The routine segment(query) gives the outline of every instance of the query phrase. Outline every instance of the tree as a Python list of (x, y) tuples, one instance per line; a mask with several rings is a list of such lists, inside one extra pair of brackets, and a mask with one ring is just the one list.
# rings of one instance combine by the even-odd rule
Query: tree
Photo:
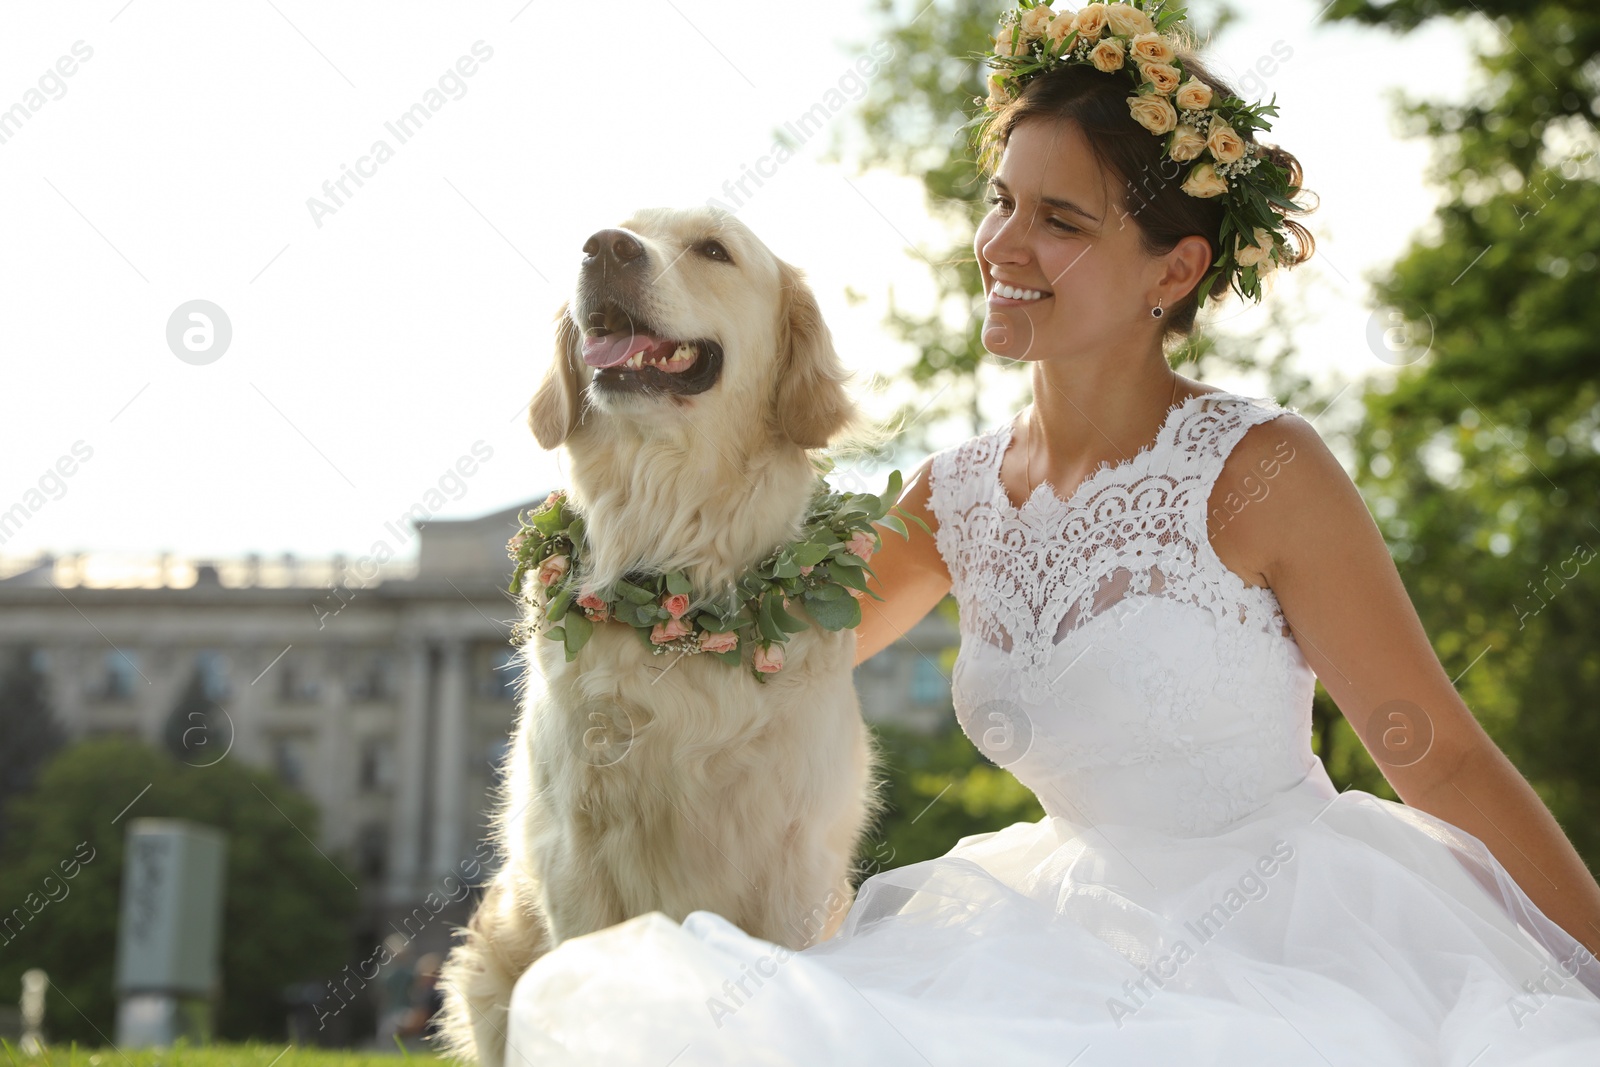
[(30, 790), (42, 764), (65, 743), (65, 733), (49, 707), (45, 675), (36, 666), (36, 651), (30, 646), (15, 646), (6, 649), (0, 665), (0, 850), (9, 832), (11, 799)]
[[(181, 818), (222, 829), (228, 836), (222, 944), (222, 999), (215, 1021), (219, 1039), (282, 1039), (286, 1011), (279, 994), (285, 986), (334, 974), (347, 960), (348, 926), (357, 906), (357, 891), (342, 868), (314, 848), (318, 817), (313, 803), (265, 772), (226, 761), (207, 767), (186, 766), (149, 745), (122, 738), (98, 738), (70, 745), (43, 769), (34, 792), (15, 801), (16, 829), (0, 864), (0, 903), (24, 908), (23, 923), (0, 934), (0, 988), (17, 990), (22, 970), (43, 967), (52, 981), (46, 1013), (52, 1038), (101, 1045), (115, 1038), (114, 962), (125, 833), (130, 819), (149, 815)], [(62, 863), (78, 859), (75, 876), (64, 878)]]
[(231, 727), (225, 716), (218, 718), (219, 707), (209, 696), (203, 672), (197, 668), (191, 674), (177, 703), (164, 725), (162, 742), (173, 757), (190, 765), (207, 762), (220, 757), (231, 742)]
[(1600, 303), (1593, 299), (1600, 256), (1600, 129), (1595, 110), (1600, 51), (1600, 13), (1576, 4), (1495, 0), (1398, 0), (1383, 4), (1338, 0), (1326, 15), (1406, 32), (1433, 19), (1488, 17), (1498, 34), (1476, 58), (1483, 82), (1464, 102), (1403, 102), (1413, 130), (1438, 142), (1433, 178), (1447, 192), (1433, 232), (1417, 240), (1376, 286), (1383, 310), (1380, 354), (1401, 365), (1396, 375), (1368, 390), (1359, 441), (1360, 486), (1374, 509), (1427, 631), (1471, 708), (1555, 813), (1592, 870), (1600, 870), (1600, 765), (1600, 720), (1593, 712), (1600, 671), (1593, 635), (1600, 632), (1600, 531), (1594, 505), (1600, 490)]

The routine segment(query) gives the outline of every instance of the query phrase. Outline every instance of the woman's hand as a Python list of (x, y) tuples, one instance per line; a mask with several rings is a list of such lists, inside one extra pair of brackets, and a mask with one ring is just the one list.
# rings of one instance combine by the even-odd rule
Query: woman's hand
[[(865, 595), (858, 598), (862, 608), (862, 622), (855, 630), (857, 637), (856, 665), (864, 661), (907, 633), (950, 592), (951, 579), (934, 537), (913, 522), (904, 520), (909, 538), (879, 523), (880, 547), (873, 555), (870, 564), (875, 575), (868, 575), (868, 590), (884, 598), (882, 602)], [(919, 517), (935, 533), (939, 527), (929, 508), (931, 455), (911, 473), (892, 512)]]

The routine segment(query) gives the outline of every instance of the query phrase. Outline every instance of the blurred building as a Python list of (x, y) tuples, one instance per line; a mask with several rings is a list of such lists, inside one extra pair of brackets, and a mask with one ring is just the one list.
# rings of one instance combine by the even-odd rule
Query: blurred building
[[(161, 745), (185, 687), (196, 674), (228, 725), (189, 739), (183, 759), (197, 765), (225, 758), (267, 767), (315, 800), (322, 814), (316, 844), (328, 854), (345, 853), (364, 895), (364, 927), (381, 939), (394, 923), (426, 951), (448, 944), (448, 923), (465, 921), (471, 899), (437, 914), (423, 930), (406, 921), (431, 891), (444, 896), (484, 839), (491, 792), (513, 723), (518, 679), (508, 636), (519, 611), (508, 590), (511, 566), (505, 547), (528, 503), (474, 519), (389, 526), (392, 554), (420, 535), (416, 561), (259, 559), (200, 562), (72, 557), (11, 564), (0, 576), (0, 644), (33, 644), (48, 678), (52, 707), (72, 738), (121, 733)], [(952, 622), (935, 610), (906, 638), (857, 669), (856, 680), (867, 719), (932, 729), (951, 715), (947, 662), (957, 636)]]

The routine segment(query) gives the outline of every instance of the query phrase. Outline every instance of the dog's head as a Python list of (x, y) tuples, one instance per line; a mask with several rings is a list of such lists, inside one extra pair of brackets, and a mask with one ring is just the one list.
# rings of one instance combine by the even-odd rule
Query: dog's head
[(858, 411), (843, 385), (849, 379), (813, 294), (796, 269), (778, 258), (739, 220), (728, 212), (707, 208), (642, 210), (616, 228), (600, 229), (585, 242), (576, 293), (558, 313), (554, 359), (530, 407), (530, 424), (542, 448), (556, 449), (584, 422), (597, 416), (624, 418), (643, 429), (681, 423), (688, 407), (699, 424), (751, 427), (753, 419), (800, 448), (821, 447), (853, 423)]

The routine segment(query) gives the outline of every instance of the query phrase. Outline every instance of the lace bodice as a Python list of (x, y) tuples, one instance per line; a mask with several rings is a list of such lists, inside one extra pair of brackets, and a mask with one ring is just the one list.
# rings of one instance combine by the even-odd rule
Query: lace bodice
[(1214, 391), (1195, 395), (1170, 409), (1155, 440), (1125, 462), (1101, 465), (1065, 501), (1042, 482), (1019, 509), (1009, 501), (998, 472), (1012, 429), (1008, 423), (935, 454), (930, 471), (930, 506), (938, 523), (937, 544), (952, 578), (962, 638), (951, 685), (958, 718), (974, 744), (1036, 793), (1047, 813), (1089, 823), (1132, 822), (1181, 833), (1209, 832), (1241, 817), (1305, 776), (1317, 759), (1309, 748), (1314, 678), (1270, 588), (1249, 586), (1217, 557), (1207, 534), (1207, 507), (1235, 512), (1241, 502), (1209, 498), (1229, 451), (1250, 427), (1289, 411), (1270, 400)]

